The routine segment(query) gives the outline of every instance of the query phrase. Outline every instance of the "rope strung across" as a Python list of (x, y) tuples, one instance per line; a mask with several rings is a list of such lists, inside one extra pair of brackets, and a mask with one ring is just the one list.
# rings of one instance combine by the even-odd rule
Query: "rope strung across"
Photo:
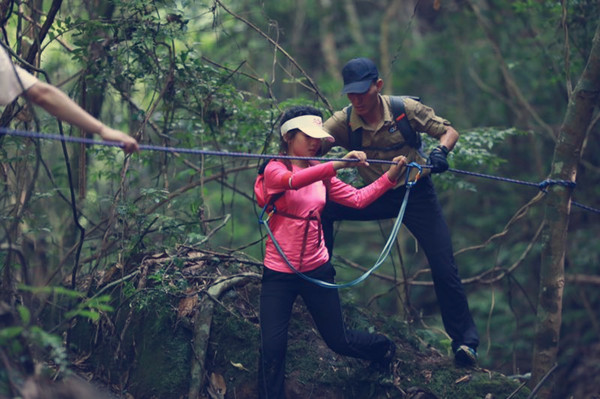
[[(182, 153), (198, 155), (209, 155), (263, 159), (278, 158), (276, 159), (330, 161), (358, 162), (358, 159), (329, 158), (317, 157), (306, 157), (268, 154), (260, 154), (220, 151), (195, 149), (139, 144), (139, 150), (157, 151), (175, 153)], [(104, 141), (99, 141), (89, 138), (85, 138), (35, 132), (12, 130), (0, 127), (0, 134), (5, 135), (18, 136), (22, 137), (44, 139), (92, 145), (99, 145), (113, 147), (122, 148), (123, 144), (118, 142)], [(370, 163), (390, 164), (394, 164), (394, 161), (382, 160), (369, 160)]]
[[(262, 159), (278, 158), (279, 159), (289, 159), (327, 161), (359, 162), (355, 159), (312, 157), (304, 157), (268, 154), (259, 154), (205, 150), (139, 144), (139, 150), (158, 151), (176, 153), (183, 153), (199, 155), (208, 155)], [(0, 127), (0, 135), (7, 135), (60, 141), (123, 148), (122, 144), (117, 142), (103, 141), (98, 141), (93, 139), (35, 132), (14, 130)], [(548, 187), (554, 185), (559, 185), (571, 188), (576, 186), (575, 182), (564, 180), (555, 180), (547, 179), (539, 183), (535, 183), (500, 177), (450, 168), (450, 172), (483, 178), (535, 187), (542, 191), (546, 192)], [(594, 208), (572, 201), (572, 205), (593, 212), (600, 214), (600, 209)], [(375, 164), (394, 164), (389, 160), (368, 159), (367, 162)], [(430, 168), (430, 165), (422, 165), (421, 168)]]
[[(138, 149), (142, 150), (192, 154), (199, 155), (208, 155), (265, 159), (275, 158), (282, 159), (288, 159), (326, 161), (358, 162), (358, 160), (352, 159), (335, 158), (313, 157), (304, 157), (268, 154), (258, 154), (234, 152), (206, 150), (149, 145), (140, 144)], [(0, 135), (5, 135), (52, 140), (93, 145), (98, 145), (121, 148), (124, 146), (120, 142), (98, 141), (93, 139), (27, 131), (13, 130), (2, 127), (0, 127)], [(539, 183), (535, 183), (500, 177), (449, 168), (450, 172), (518, 184), (536, 187), (545, 192), (548, 187), (554, 185), (559, 185), (571, 188), (576, 186), (575, 182), (564, 180), (555, 180), (547, 179)], [(600, 214), (600, 209), (594, 208), (572, 201), (572, 205), (579, 207), (586, 210)], [(367, 162), (375, 164), (393, 164), (393, 161), (388, 160), (368, 159)], [(430, 165), (422, 165), (421, 168), (430, 168)]]
[[(406, 181), (405, 183), (406, 189), (405, 194), (397, 217), (392, 228), (390, 235), (378, 259), (372, 267), (356, 279), (346, 283), (340, 284), (331, 283), (310, 277), (296, 269), (290, 262), (281, 248), (268, 224), (270, 218), (276, 211), (275, 206), (264, 220), (264, 218), (267, 208), (270, 204), (266, 204), (261, 213), (259, 219), (259, 223), (265, 226), (267, 232), (281, 257), (292, 271), (302, 278), (321, 287), (335, 289), (352, 287), (360, 283), (381, 266), (389, 254), (395, 241), (402, 223), (408, 200), (411, 188), (416, 184), (421, 174), (423, 166), (413, 162), (407, 165)], [(418, 172), (413, 181), (409, 181), (410, 168), (417, 168)]]
[[(506, 182), (523, 185), (534, 187), (537, 187), (540, 191), (547, 192), (547, 188), (553, 185), (558, 185), (570, 188), (576, 188), (576, 182), (565, 180), (561, 180), (547, 179), (537, 183), (530, 182), (507, 178), (495, 176), (479, 173), (449, 168), (448, 171), (458, 174), (462, 174), (472, 176)], [(574, 201), (571, 201), (572, 205), (591, 212), (600, 213), (600, 209), (587, 206)]]

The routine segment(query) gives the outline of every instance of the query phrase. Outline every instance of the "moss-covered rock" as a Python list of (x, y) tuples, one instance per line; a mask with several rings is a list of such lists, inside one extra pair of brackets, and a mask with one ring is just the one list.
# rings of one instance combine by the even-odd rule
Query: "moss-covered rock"
[(76, 328), (71, 331), (71, 345), (79, 354), (87, 350), (90, 356), (88, 362), (94, 374), (124, 392), (128, 392), (137, 398), (155, 398), (180, 397), (187, 393), (190, 371), (190, 361), (192, 354), (190, 347), (192, 332), (184, 323), (179, 323), (176, 312), (177, 304), (176, 298), (152, 289), (144, 292), (127, 301), (118, 304), (118, 311), (111, 315), (110, 320), (105, 320), (99, 325), (79, 320)]

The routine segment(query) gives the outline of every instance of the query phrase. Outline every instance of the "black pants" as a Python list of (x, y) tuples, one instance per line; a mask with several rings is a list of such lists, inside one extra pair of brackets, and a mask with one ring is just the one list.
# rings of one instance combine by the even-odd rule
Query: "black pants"
[[(338, 354), (376, 361), (383, 358), (390, 346), (390, 340), (381, 334), (374, 334), (353, 330), (347, 330), (344, 325), (338, 291), (334, 289), (324, 288), (305, 280), (295, 274), (277, 272), (264, 267), (260, 299), (261, 348), (258, 377), (260, 399), (278, 399), (285, 398), (284, 385), (286, 348), (287, 350), (288, 327), (294, 301), (298, 295), (302, 297), (325, 343)], [(311, 277), (333, 283), (335, 271), (332, 265), (329, 262), (306, 274)]]
[[(454, 259), (450, 233), (442, 213), (433, 184), (430, 177), (424, 177), (411, 188), (403, 222), (417, 240), (424, 252), (431, 268), (433, 281), (445, 328), (452, 340), (453, 351), (464, 344), (476, 349), (480, 340), (470, 312), (467, 301)], [(321, 217), (325, 242), (330, 254), (333, 255), (334, 229), (334, 220), (377, 220), (397, 217), (406, 191), (405, 186), (387, 192), (369, 206), (360, 210), (349, 208), (332, 202), (328, 202)]]

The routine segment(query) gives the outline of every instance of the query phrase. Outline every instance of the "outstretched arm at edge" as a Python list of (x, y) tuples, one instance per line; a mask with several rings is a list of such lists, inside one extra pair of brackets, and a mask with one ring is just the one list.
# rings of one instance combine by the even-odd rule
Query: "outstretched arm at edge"
[(130, 153), (140, 150), (137, 141), (132, 137), (120, 131), (110, 128), (95, 118), (87, 112), (58, 88), (43, 82), (38, 81), (24, 93), (25, 97), (54, 116), (66, 122), (76, 126), (90, 133), (98, 134), (103, 140), (119, 142), (123, 144), (123, 149), (126, 153)]

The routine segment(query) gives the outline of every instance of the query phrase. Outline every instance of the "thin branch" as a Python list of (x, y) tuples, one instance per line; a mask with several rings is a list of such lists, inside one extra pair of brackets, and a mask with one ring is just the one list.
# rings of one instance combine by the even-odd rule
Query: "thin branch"
[[(508, 275), (512, 274), (522, 263), (522, 262), (529, 253), (541, 233), (544, 224), (542, 223), (539, 227), (536, 233), (526, 249), (522, 253), (520, 257), (512, 265), (507, 268), (494, 267), (479, 274), (479, 275), (468, 278), (462, 279), (463, 285), (479, 283), (480, 284), (491, 285), (501, 280)], [(413, 286), (433, 286), (433, 281), (416, 280), (422, 274), (429, 273), (432, 271), (428, 268), (419, 270), (413, 276), (400, 280), (392, 276), (375, 272), (370, 275), (392, 283), (396, 286), (407, 284)], [(369, 269), (338, 255), (335, 257), (342, 260), (349, 266), (360, 271), (364, 272)], [(489, 277), (491, 275), (494, 277)]]
[(199, 246), (202, 245), (209, 240), (212, 235), (213, 235), (227, 224), (229, 220), (231, 215), (227, 214), (224, 218), (223, 222), (213, 229), (199, 242), (195, 244)]
[[(55, 40), (64, 48), (69, 52), (73, 52), (74, 49), (67, 43), (58, 37), (54, 37), (53, 40)], [(19, 13), (20, 16), (30, 23), (35, 25), (38, 29), (42, 29), (42, 25), (35, 21), (29, 16), (23, 13)]]
[(600, 276), (594, 275), (590, 275), (576, 274), (574, 275), (565, 275), (565, 279), (567, 283), (572, 284), (583, 285), (587, 285), (600, 286)]
[(495, 234), (488, 238), (484, 243), (469, 247), (461, 249), (455, 252), (454, 256), (457, 256), (465, 252), (483, 248), (490, 244), (494, 240), (502, 237), (506, 235), (513, 224), (525, 216), (531, 206), (538, 202), (543, 198), (544, 194), (543, 192), (539, 192), (533, 199), (531, 199), (528, 203), (521, 207), (509, 221), (501, 232)]
[(157, 203), (153, 206), (144, 211), (145, 214), (150, 214), (171, 201), (175, 198), (192, 189), (198, 186), (202, 185), (211, 181), (218, 180), (222, 178), (228, 174), (250, 169), (256, 168), (256, 165), (244, 165), (246, 166), (237, 167), (230, 169), (226, 170), (221, 173), (213, 175), (207, 178), (202, 176), (200, 179), (169, 193), (168, 197), (164, 199)]
[(235, 18), (239, 20), (247, 25), (257, 32), (280, 51), (301, 73), (307, 80), (310, 84), (313, 91), (326, 105), (330, 111), (334, 109), (329, 102), (320, 92), (316, 84), (308, 74), (304, 70), (292, 56), (276, 42), (272, 39), (265, 33), (246, 19), (236, 14), (230, 10), (219, 0), (214, 1), (224, 10)]
[(541, 388), (552, 373), (557, 369), (559, 363), (555, 363), (553, 367), (549, 370), (548, 371), (539, 382), (531, 392), (527, 399), (533, 399), (537, 393)]
[(567, 19), (568, 12), (567, 7), (566, 0), (561, 0), (561, 25), (563, 29), (564, 37), (564, 51), (565, 73), (566, 87), (568, 95), (570, 101), (573, 90), (573, 86), (570, 74), (570, 55), (569, 32), (568, 28)]
[(32, 44), (27, 55), (26, 59), (28, 63), (33, 64), (34, 59), (38, 56), (38, 52), (40, 48), (40, 43), (42, 43), (55, 20), (57, 14), (60, 9), (62, 4), (62, 0), (54, 0), (51, 5), (49, 10), (45, 17), (45, 21), (38, 34)]

